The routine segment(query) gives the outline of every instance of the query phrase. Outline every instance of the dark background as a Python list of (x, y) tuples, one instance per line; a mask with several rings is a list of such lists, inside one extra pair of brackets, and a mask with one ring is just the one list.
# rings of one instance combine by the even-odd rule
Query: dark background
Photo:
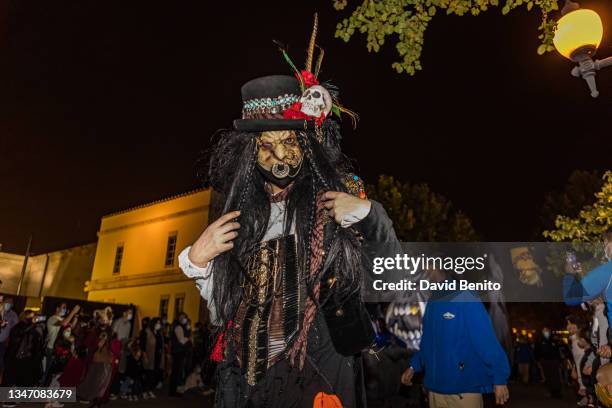
[[(290, 45), (290, 53), (301, 68), (315, 10), (320, 14), (319, 42), (326, 50), (321, 79), (331, 79), (341, 88), (343, 104), (359, 113), (362, 119), (356, 133), (344, 122), (344, 149), (359, 162), (358, 173), (369, 183), (382, 173), (407, 181), (425, 181), (468, 214), (485, 240), (529, 240), (545, 191), (562, 188), (571, 170), (611, 168), (612, 69), (597, 74), (601, 97), (592, 100), (583, 80), (570, 77), (571, 63), (555, 53), (537, 56), (539, 13), (521, 10), (502, 17), (499, 7), (477, 17), (436, 16), (427, 31), (422, 70), (414, 77), (396, 74), (389, 65), (398, 58), (392, 43), (387, 43), (380, 54), (368, 54), (363, 37), (357, 34), (349, 44), (333, 37), (336, 23), (349, 13), (334, 11), (331, 0), (282, 2), (134, 1), (52, 1), (15, 0), (0, 2), (0, 236), (4, 251), (24, 253), (29, 233), (34, 234), (33, 249), (36, 253), (95, 241), (101, 215), (197, 188), (195, 162), (216, 129), (230, 126), (241, 110), (240, 85), (249, 79), (266, 74), (291, 72), (270, 39), (279, 39)], [(604, 0), (580, 2), (600, 12), (606, 28), (612, 26), (612, 6)], [(607, 29), (598, 57), (612, 56), (612, 37)]]

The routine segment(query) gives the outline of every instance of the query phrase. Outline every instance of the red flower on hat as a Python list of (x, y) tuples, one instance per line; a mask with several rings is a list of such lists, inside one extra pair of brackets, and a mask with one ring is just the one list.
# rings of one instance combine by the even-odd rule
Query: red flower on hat
[(302, 103), (298, 101), (293, 104), (287, 109), (283, 113), (283, 117), (286, 119), (297, 119), (314, 120), (317, 126), (321, 126), (325, 118), (325, 114), (323, 113), (318, 117), (310, 116), (301, 111)]
[(302, 69), (301, 74), (301, 75), (304, 81), (306, 88), (310, 87), (314, 85), (318, 85), (319, 83), (315, 75), (309, 71), (303, 70)]

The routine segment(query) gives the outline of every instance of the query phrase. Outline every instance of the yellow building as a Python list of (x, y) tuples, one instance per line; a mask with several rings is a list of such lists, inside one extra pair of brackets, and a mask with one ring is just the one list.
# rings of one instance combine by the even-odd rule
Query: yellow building
[(171, 322), (180, 311), (185, 311), (194, 322), (203, 317), (200, 296), (192, 280), (187, 279), (178, 267), (178, 255), (182, 249), (191, 244), (197, 239), (207, 224), (210, 200), (210, 189), (201, 189), (105, 216), (101, 220), (97, 247), (91, 280), (87, 284), (85, 289), (88, 294), (87, 300), (136, 305), (140, 317), (166, 315)]

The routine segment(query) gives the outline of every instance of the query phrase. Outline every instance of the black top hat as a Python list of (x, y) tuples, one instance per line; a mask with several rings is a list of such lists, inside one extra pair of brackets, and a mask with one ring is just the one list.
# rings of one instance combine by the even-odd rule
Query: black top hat
[(254, 79), (244, 84), (241, 89), (243, 103), (242, 118), (234, 120), (234, 128), (239, 131), (256, 132), (280, 130), (304, 130), (314, 128), (314, 122), (303, 119), (286, 119), (283, 113), (295, 103), (299, 101), (302, 94), (299, 81), (295, 77), (284, 75), (271, 75)]

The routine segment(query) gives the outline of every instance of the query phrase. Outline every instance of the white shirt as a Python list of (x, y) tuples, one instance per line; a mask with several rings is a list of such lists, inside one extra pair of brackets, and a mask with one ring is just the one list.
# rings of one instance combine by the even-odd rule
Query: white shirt
[[(209, 262), (205, 267), (198, 267), (191, 262), (188, 256), (191, 246), (187, 246), (178, 256), (179, 266), (187, 277), (194, 279), (202, 297), (208, 302), (208, 307), (210, 311), (210, 316), (212, 323), (217, 320), (216, 310), (212, 298), (212, 289), (213, 281), (211, 271), (213, 261)], [(283, 235), (283, 231), (285, 223), (285, 209), (286, 205), (285, 201), (275, 203), (271, 203), (270, 216), (263, 241), (275, 239)], [(370, 210), (366, 207), (345, 215), (341, 222), (341, 226), (345, 228), (349, 227), (367, 216)], [(292, 222), (290, 232), (291, 234), (295, 233), (294, 223)]]
[(580, 370), (580, 364), (582, 359), (584, 355), (584, 350), (577, 345), (578, 337), (575, 333), (574, 335), (570, 335), (571, 349), (578, 376), (579, 388), (584, 388), (582, 381)]
[(121, 341), (122, 340), (130, 339), (129, 338), (131, 327), (131, 322), (126, 317), (122, 317), (117, 319), (112, 326), (113, 333), (117, 333), (117, 339)]
[(53, 349), (59, 332), (61, 327), (58, 323), (62, 322), (64, 318), (57, 315), (52, 315), (47, 321), (47, 332), (46, 347), (49, 349)]
[[(593, 316), (592, 332), (595, 339), (599, 347), (609, 344), (608, 343), (607, 333), (609, 324), (607, 318), (605, 311), (605, 304), (599, 303), (595, 308)], [(610, 360), (606, 358), (601, 358), (601, 365), (607, 364)]]

